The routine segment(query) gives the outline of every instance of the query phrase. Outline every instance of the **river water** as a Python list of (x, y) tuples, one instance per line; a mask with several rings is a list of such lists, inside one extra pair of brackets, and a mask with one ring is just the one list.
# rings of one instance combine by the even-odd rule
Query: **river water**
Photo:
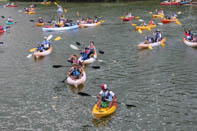
[[(193, 131), (197, 131), (197, 72), (196, 68), (197, 62), (197, 50), (186, 46), (181, 39), (184, 37), (183, 28), (175, 23), (156, 27), (162, 31), (167, 40), (165, 47), (156, 47), (151, 50), (145, 50), (139, 51), (136, 45), (144, 40), (145, 35), (151, 35), (150, 31), (146, 31), (140, 35), (131, 24), (133, 23), (140, 24), (140, 22), (136, 20), (126, 23), (120, 22), (120, 17), (130, 10), (135, 16), (139, 16), (145, 20), (149, 20), (151, 16), (149, 12), (161, 7), (158, 2), (146, 2), (121, 3), (68, 3), (63, 6), (68, 10), (66, 17), (75, 20), (79, 17), (76, 14), (77, 10), (82, 17), (88, 17), (101, 16), (105, 22), (101, 26), (70, 31), (51, 33), (46, 33), (42, 32), (41, 28), (36, 27), (35, 22), (30, 22), (31, 19), (36, 20), (41, 16), (48, 21), (52, 18), (57, 18), (56, 11), (56, 6), (44, 6), (38, 5), (36, 9), (37, 15), (26, 15), (19, 11), (28, 6), (32, 3), (19, 3), (19, 8), (0, 8), (0, 16), (12, 16), (17, 23), (13, 25), (7, 32), (0, 36), (0, 41), (5, 42), (0, 47), (0, 118), (0, 130), (7, 131), (72, 131), (104, 130), (107, 131), (170, 131), (174, 130), (181, 131), (185, 130)], [(93, 65), (102, 67), (99, 69), (86, 68), (87, 80), (84, 86), (79, 89), (72, 88), (61, 82), (66, 76), (69, 67), (54, 69), (52, 65), (60, 64), (70, 66), (66, 59), (73, 53), (79, 54), (79, 52), (70, 48), (70, 44), (75, 44), (77, 41), (86, 45), (91, 41), (95, 42), (96, 48), (105, 52), (105, 54), (99, 54), (98, 59), (103, 60), (103, 62), (96, 61)], [(100, 83), (107, 83), (109, 88), (115, 92), (120, 102), (136, 105), (136, 107), (128, 108), (124, 105), (120, 104), (115, 114), (111, 116), (98, 120), (94, 118), (91, 113), (93, 107), (97, 100), (91, 97), (79, 96), (76, 92), (81, 91), (93, 95), (97, 95), (100, 90)], [(53, 53), (45, 58), (39, 60), (29, 59), (25, 56), (29, 54), (28, 50), (35, 47), (37, 42), (43, 40), (43, 37), (53, 33), (54, 38), (61, 35), (61, 40), (53, 42)], [(196, 31), (197, 7), (185, 6), (164, 6), (165, 13), (182, 12), (178, 17), (182, 24), (186, 24)], [(6, 19), (0, 18), (0, 25), (4, 24)], [(158, 18), (155, 22), (159, 23)]]

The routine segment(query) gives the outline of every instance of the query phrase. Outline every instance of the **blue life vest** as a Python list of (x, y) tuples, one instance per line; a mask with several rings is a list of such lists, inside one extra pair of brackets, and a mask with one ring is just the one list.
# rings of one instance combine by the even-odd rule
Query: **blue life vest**
[(103, 102), (108, 101), (108, 102), (112, 101), (113, 97), (110, 95), (110, 91), (108, 91), (107, 95), (104, 93), (102, 93), (101, 97), (102, 95), (102, 101), (105, 101)]
[(73, 68), (72, 71), (72, 75), (77, 76), (79, 76), (81, 74), (79, 70), (75, 68)]

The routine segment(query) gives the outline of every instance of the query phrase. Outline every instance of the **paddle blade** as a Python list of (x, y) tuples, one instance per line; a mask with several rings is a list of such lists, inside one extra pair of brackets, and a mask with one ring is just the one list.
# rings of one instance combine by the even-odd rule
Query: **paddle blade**
[(28, 51), (31, 52), (31, 53), (36, 51), (37, 49), (38, 48), (33, 48)]
[(91, 68), (98, 69), (100, 69), (100, 66), (91, 66)]
[(132, 26), (136, 26), (138, 24), (131, 24)]
[(76, 44), (80, 46), (81, 44), (82, 43), (76, 42)]
[(149, 44), (148, 48), (151, 50), (152, 50), (152, 46)]
[(70, 47), (75, 50), (81, 50), (79, 48), (74, 45), (71, 44)]
[(149, 12), (149, 14), (152, 14), (152, 12)]
[(67, 9), (64, 9), (64, 12), (67, 13)]
[(0, 42), (0, 44), (3, 44), (3, 42)]
[(61, 65), (54, 65), (51, 67), (56, 68), (64, 67)]
[(30, 22), (34, 22), (34, 20), (29, 20)]
[(164, 47), (165, 45), (165, 43), (163, 42), (161, 42), (161, 46)]
[(100, 54), (104, 54), (104, 51), (100, 50), (99, 51)]
[(141, 18), (138, 16), (136, 16), (137, 21), (139, 19)]
[(159, 25), (163, 25), (163, 23), (156, 23)]
[(1, 18), (5, 18), (5, 16), (1, 16)]
[(59, 36), (57, 37), (53, 40), (57, 41), (61, 39), (61, 37)]
[(90, 96), (92, 95), (82, 92), (78, 92), (79, 95), (84, 96)]
[(58, 5), (56, 4), (58, 3), (54, 2), (55, 5)]
[(179, 14), (179, 15), (183, 13), (180, 11), (176, 13)]
[(176, 22), (178, 25), (182, 25), (180, 21), (177, 19), (176, 18)]
[(27, 58), (31, 58), (33, 54), (29, 54), (27, 57)]
[(124, 16), (121, 16), (120, 19), (124, 19)]
[(47, 40), (50, 40), (53, 36), (54, 35), (49, 35), (47, 38)]
[(141, 35), (142, 34), (142, 30), (140, 29), (138, 29), (138, 31)]
[(139, 19), (140, 23), (141, 22), (145, 21), (143, 19)]
[(80, 16), (79, 12), (76, 12), (76, 15), (79, 16)]

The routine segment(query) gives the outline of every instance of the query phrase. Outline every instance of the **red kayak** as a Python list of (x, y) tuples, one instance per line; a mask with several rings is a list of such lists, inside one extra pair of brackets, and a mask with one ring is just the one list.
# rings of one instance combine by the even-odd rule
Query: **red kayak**
[(16, 5), (8, 5), (5, 7), (19, 7)]
[(176, 2), (162, 2), (159, 4), (164, 5), (182, 5), (182, 3)]
[(176, 18), (174, 19), (163, 19), (160, 21), (164, 24), (167, 24), (172, 22), (176, 22), (177, 19)]
[(132, 17), (128, 17), (120, 18), (124, 21), (130, 21), (134, 19), (134, 16), (130, 16)]

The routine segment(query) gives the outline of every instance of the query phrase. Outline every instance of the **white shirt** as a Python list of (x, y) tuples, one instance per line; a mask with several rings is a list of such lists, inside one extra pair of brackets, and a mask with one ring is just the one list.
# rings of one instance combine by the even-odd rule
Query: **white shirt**
[(108, 95), (108, 91), (112, 97), (116, 96), (115, 95), (115, 93), (111, 91), (109, 91), (107, 90), (105, 93), (102, 89), (99, 94), (102, 95), (103, 93), (106, 97)]

